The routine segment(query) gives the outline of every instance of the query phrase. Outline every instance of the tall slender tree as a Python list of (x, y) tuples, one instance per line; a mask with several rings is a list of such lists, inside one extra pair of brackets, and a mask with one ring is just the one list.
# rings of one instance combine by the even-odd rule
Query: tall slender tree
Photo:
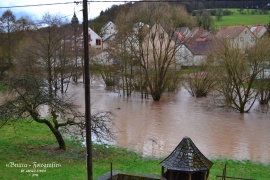
[(10, 10), (6, 10), (2, 15), (0, 18), (0, 28), (1, 28), (3, 32), (7, 34), (7, 41), (6, 39), (7, 45), (7, 49), (5, 57), (6, 57), (8, 63), (12, 63), (12, 47), (11, 49), (12, 43), (12, 38), (11, 33), (15, 31), (16, 29), (16, 18), (12, 11)]

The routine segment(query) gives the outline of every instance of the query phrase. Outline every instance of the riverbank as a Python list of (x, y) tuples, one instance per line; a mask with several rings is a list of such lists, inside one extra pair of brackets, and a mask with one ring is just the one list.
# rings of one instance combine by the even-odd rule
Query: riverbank
[[(86, 179), (86, 175), (85, 148), (81, 146), (79, 142), (67, 141), (68, 149), (67, 151), (61, 151), (57, 149), (57, 143), (53, 136), (50, 132), (48, 128), (43, 125), (34, 122), (30, 123), (20, 123), (18, 122), (14, 125), (8, 125), (0, 129), (0, 179), (43, 179), (47, 180), (54, 179), (58, 179), (77, 180)], [(160, 175), (161, 171), (161, 167), (158, 163), (164, 158), (158, 159), (146, 158), (138, 154), (123, 149), (105, 145), (101, 145), (93, 144), (93, 171), (94, 179), (110, 171), (110, 163), (113, 162), (113, 169), (123, 171), (144, 173)], [(221, 175), (225, 162), (227, 165), (227, 175), (230, 176), (250, 178), (261, 180), (268, 180), (270, 176), (270, 164), (266, 165), (258, 163), (254, 163), (249, 161), (237, 161), (220, 159), (218, 160), (212, 160), (214, 163), (210, 173), (210, 179), (216, 179), (216, 175)]]

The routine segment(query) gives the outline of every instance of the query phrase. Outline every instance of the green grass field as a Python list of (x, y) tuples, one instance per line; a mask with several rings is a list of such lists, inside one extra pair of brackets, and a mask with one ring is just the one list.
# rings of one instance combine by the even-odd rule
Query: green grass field
[[(86, 179), (86, 175), (85, 148), (80, 145), (81, 144), (70, 140), (67, 141), (68, 149), (67, 151), (61, 151), (57, 149), (57, 144), (54, 138), (48, 129), (44, 126), (34, 122), (30, 123), (23, 123), (19, 122), (14, 125), (8, 125), (0, 129), (0, 180), (18, 180), (39, 179), (52, 180), (50, 179), (81, 180)], [(159, 163), (162, 159), (145, 158), (133, 152), (123, 149), (105, 145), (99, 145), (93, 144), (93, 171), (94, 179), (110, 171), (110, 163), (113, 162), (113, 169), (123, 171), (144, 173), (160, 175), (161, 169)], [(218, 160), (212, 160), (214, 164), (211, 170), (210, 179), (216, 179), (216, 175), (221, 175), (225, 162), (227, 165), (227, 175), (238, 177), (253, 178), (259, 180), (269, 180), (270, 176), (270, 165), (265, 165), (248, 161), (237, 161), (220, 159)], [(33, 168), (34, 164), (39, 164), (44, 166), (48, 163), (51, 167), (43, 168), (45, 167)], [(29, 167), (21, 167), (26, 165)]]
[(256, 14), (252, 15), (251, 13), (246, 10), (243, 10), (247, 13), (243, 15), (238, 12), (237, 9), (229, 9), (229, 10), (234, 12), (233, 15), (227, 16), (223, 16), (221, 21), (217, 21), (215, 17), (213, 17), (215, 21), (214, 26), (218, 28), (222, 27), (223, 26), (232, 26), (241, 25), (245, 25), (250, 27), (256, 25), (265, 25), (269, 23), (270, 23), (270, 15), (268, 14)]

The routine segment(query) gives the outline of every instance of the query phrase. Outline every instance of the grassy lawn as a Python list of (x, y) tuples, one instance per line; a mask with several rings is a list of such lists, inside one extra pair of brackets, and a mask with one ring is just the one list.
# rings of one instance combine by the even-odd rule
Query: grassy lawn
[[(57, 149), (57, 144), (54, 138), (47, 128), (42, 125), (32, 122), (31, 124), (18, 122), (14, 125), (8, 125), (0, 129), (0, 179), (8, 180), (41, 179), (45, 179), (49, 180), (54, 179), (63, 179), (67, 180), (86, 179), (86, 175), (85, 148), (78, 143), (71, 141), (66, 141), (69, 147), (67, 151), (61, 151)], [(159, 162), (163, 159), (157, 159), (145, 158), (135, 153), (126, 150), (105, 145), (99, 145), (93, 144), (93, 165), (94, 179), (109, 171), (111, 161), (113, 164), (113, 169), (118, 170), (153, 174), (160, 175), (161, 169)], [(262, 180), (268, 180), (270, 176), (270, 165), (266, 165), (244, 161), (243, 162), (228, 160), (222, 160), (212, 160), (214, 164), (211, 170), (210, 179), (216, 179), (216, 175), (221, 175), (225, 162), (227, 165), (227, 175), (238, 177), (252, 178)], [(48, 164), (52, 167), (43, 168), (45, 167), (33, 168), (34, 164), (40, 164), (44, 165)], [(14, 167), (16, 163), (19, 166), (23, 166), (27, 165), (28, 167)], [(37, 172), (26, 172), (33, 170)]]
[[(251, 13), (247, 13), (243, 15), (239, 13), (236, 9), (229, 9), (229, 10), (234, 12), (235, 13), (229, 16), (223, 16), (221, 21), (217, 21), (215, 17), (213, 17), (215, 21), (214, 26), (218, 27), (219, 28), (223, 26), (232, 26), (241, 25), (245, 25), (250, 27), (256, 25), (265, 25), (269, 23), (270, 21), (270, 15), (268, 14), (256, 14), (252, 15)], [(244, 11), (247, 12), (247, 10)]]

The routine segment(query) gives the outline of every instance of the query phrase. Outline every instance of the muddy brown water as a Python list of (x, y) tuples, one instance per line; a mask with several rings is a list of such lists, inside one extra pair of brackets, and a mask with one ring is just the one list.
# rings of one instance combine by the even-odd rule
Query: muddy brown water
[[(270, 112), (264, 107), (262, 108), (259, 104), (255, 104), (250, 113), (241, 114), (232, 110), (213, 107), (211, 98), (194, 98), (183, 88), (179, 92), (172, 94), (165, 94), (159, 102), (155, 102), (150, 99), (141, 99), (140, 96), (135, 94), (130, 98), (126, 98), (116, 93), (105, 90), (104, 86), (97, 82), (91, 83), (91, 107), (93, 110), (98, 109), (108, 110), (113, 112), (117, 128), (116, 139), (109, 143), (141, 153), (146, 156), (157, 157), (165, 157), (169, 155), (182, 139), (186, 136), (190, 137), (192, 140), (205, 156), (209, 158), (228, 158), (240, 160), (247, 160), (256, 161), (264, 163), (270, 163)], [(84, 90), (82, 84), (70, 84), (70, 92), (77, 92), (77, 103), (83, 106), (84, 102)]]

